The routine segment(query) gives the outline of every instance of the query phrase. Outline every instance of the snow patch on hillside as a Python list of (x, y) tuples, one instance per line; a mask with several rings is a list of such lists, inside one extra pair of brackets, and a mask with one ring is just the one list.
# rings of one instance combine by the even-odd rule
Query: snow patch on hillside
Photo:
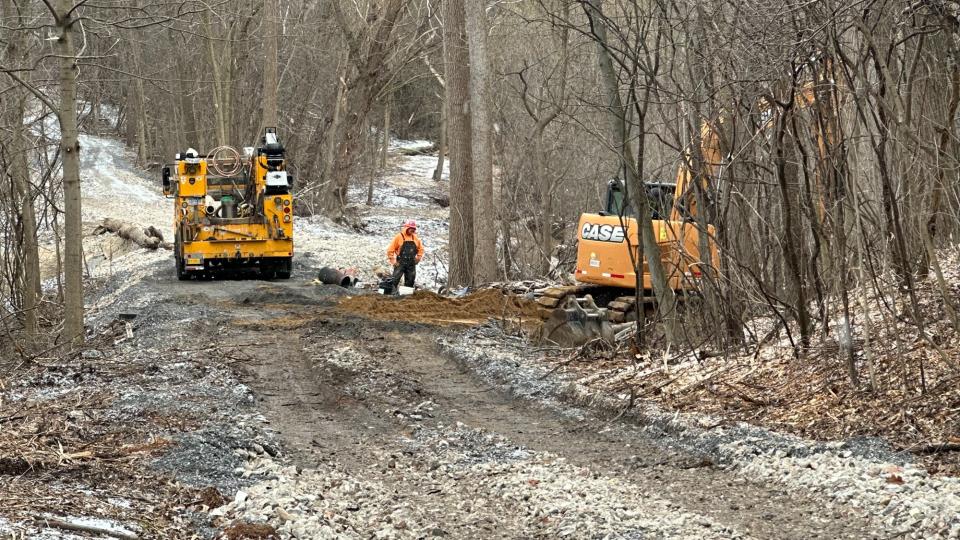
[(125, 150), (120, 142), (112, 139), (84, 134), (80, 134), (79, 139), (81, 147), (82, 168), (81, 173), (81, 187), (87, 199), (101, 199), (110, 198), (128, 202), (132, 199), (149, 204), (164, 200), (158, 185), (148, 186), (144, 178), (132, 170), (126, 161)]

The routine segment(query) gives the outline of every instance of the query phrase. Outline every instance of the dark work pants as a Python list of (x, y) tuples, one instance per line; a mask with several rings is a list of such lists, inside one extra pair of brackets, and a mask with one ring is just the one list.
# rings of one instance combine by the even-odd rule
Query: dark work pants
[(404, 277), (404, 286), (409, 287), (413, 287), (415, 282), (416, 272), (416, 263), (405, 263), (399, 262), (394, 266), (393, 279), (394, 293), (397, 293), (401, 277)]

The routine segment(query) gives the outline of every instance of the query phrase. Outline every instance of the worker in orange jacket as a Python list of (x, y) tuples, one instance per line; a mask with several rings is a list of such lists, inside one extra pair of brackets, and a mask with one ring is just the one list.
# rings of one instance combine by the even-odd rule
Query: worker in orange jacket
[(392, 279), (393, 291), (397, 292), (402, 276), (406, 287), (414, 287), (416, 272), (416, 266), (422, 258), (424, 253), (423, 245), (416, 233), (417, 225), (414, 220), (407, 220), (403, 225), (401, 232), (395, 236), (387, 251), (387, 256), (394, 269)]

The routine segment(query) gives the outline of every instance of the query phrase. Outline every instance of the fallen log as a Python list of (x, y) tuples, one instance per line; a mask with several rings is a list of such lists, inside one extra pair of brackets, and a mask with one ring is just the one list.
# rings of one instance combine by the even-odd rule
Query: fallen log
[(449, 195), (443, 193), (441, 194), (435, 194), (427, 195), (430, 199), (442, 208), (448, 208), (450, 204), (450, 200)]
[(161, 232), (152, 226), (144, 228), (137, 225), (111, 218), (104, 218), (100, 225), (94, 230), (95, 234), (102, 234), (106, 232), (110, 232), (116, 234), (122, 238), (132, 241), (145, 248), (154, 250), (160, 248), (169, 250), (172, 249), (172, 244), (165, 242)]
[(102, 536), (107, 536), (124, 540), (138, 540), (139, 536), (135, 534), (124, 531), (119, 531), (112, 529), (71, 522), (49, 517), (38, 516), (33, 519), (38, 522), (48, 526), (59, 528), (65, 530), (80, 532)]
[(432, 144), (431, 145), (419, 147), (409, 148), (399, 148), (398, 153), (402, 155), (407, 156), (429, 155), (437, 152), (436, 145)]
[(914, 454), (925, 455), (936, 454), (941, 453), (956, 452), (960, 451), (960, 443), (948, 442), (938, 442), (936, 443), (930, 443), (911, 450)]

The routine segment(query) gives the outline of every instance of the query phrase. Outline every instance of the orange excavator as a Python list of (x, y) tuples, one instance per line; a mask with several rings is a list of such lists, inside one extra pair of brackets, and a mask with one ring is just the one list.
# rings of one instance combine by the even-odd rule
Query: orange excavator
[[(694, 183), (695, 179), (700, 182), (703, 196), (707, 196), (708, 180), (707, 175), (693, 173), (686, 157), (679, 168), (674, 182), (646, 182), (644, 186), (653, 217), (652, 226), (657, 241), (669, 287), (678, 292), (699, 290), (699, 283), (708, 265), (716, 268), (719, 264), (717, 249), (714, 241), (715, 227), (709, 223), (703, 231), (696, 222), (699, 211)], [(579, 238), (576, 268), (574, 278), (596, 294), (604, 292), (597, 287), (613, 288), (608, 293), (622, 293), (636, 288), (638, 282), (633, 261), (643, 259), (638, 250), (639, 229), (635, 218), (636, 212), (626, 200), (623, 184), (616, 179), (608, 183), (606, 207), (602, 213), (581, 215), (578, 226)], [(703, 162), (709, 169), (709, 176), (716, 177), (721, 161), (718, 137), (707, 123), (701, 128)], [(633, 311), (634, 293), (624, 297), (619, 295), (609, 310), (610, 321), (617, 323), (627, 321)], [(641, 281), (644, 291), (653, 291), (648, 264), (643, 262)], [(706, 234), (709, 253), (701, 255), (701, 234)], [(636, 250), (633, 258), (625, 248)]]
[[(625, 187), (618, 178), (608, 182), (605, 208), (602, 212), (582, 214), (579, 218), (577, 260), (574, 275), (577, 285), (553, 287), (541, 291), (537, 301), (548, 313), (540, 340), (568, 346), (577, 345), (598, 337), (613, 342), (613, 324), (635, 320), (637, 284), (642, 283), (644, 293), (641, 297), (645, 309), (654, 306), (653, 287), (647, 261), (643, 262), (639, 281), (634, 261), (643, 260), (635, 211), (627, 200)], [(652, 225), (669, 287), (680, 293), (692, 293), (700, 290), (700, 282), (708, 266), (716, 269), (719, 265), (714, 226), (709, 224), (702, 230), (696, 219), (700, 210), (694, 182), (699, 181), (704, 196), (708, 185), (707, 175), (717, 176), (721, 162), (718, 136), (707, 122), (701, 127), (701, 150), (704, 163), (709, 170), (707, 174), (695, 174), (691, 169), (688, 154), (678, 169), (675, 182), (646, 182), (644, 186), (653, 218)], [(701, 256), (701, 235), (705, 235), (708, 252)]]
[[(655, 304), (651, 274), (639, 246), (636, 212), (630, 205), (622, 181), (615, 179), (608, 183), (605, 209), (601, 212), (582, 214), (579, 220), (577, 259), (574, 277), (577, 285), (552, 287), (538, 291), (537, 303), (544, 309), (545, 321), (540, 335), (541, 341), (573, 346), (598, 338), (613, 342), (615, 324), (636, 320), (637, 285), (642, 286), (643, 294), (639, 295), (645, 311), (650, 311)], [(682, 299), (699, 293), (705, 275), (717, 275), (719, 260), (714, 224), (702, 225), (698, 200), (708, 199), (711, 179), (719, 179), (723, 162), (720, 147), (720, 139), (714, 124), (703, 122), (700, 132), (701, 171), (693, 171), (694, 161), (689, 151), (684, 156), (673, 182), (646, 182), (644, 186), (652, 214), (652, 225), (668, 285)], [(815, 105), (817, 84), (822, 80), (805, 83), (792, 101), (798, 110)], [(818, 154), (825, 163), (829, 145), (833, 145), (833, 129), (829, 121), (816, 132)], [(765, 117), (757, 133), (765, 131), (774, 121), (770, 106), (761, 99), (759, 108)], [(639, 279), (634, 261), (642, 261)], [(816, 181), (818, 188), (823, 184), (818, 169)], [(837, 110), (831, 99), (831, 116)], [(723, 123), (722, 117), (717, 119), (716, 127)]]

